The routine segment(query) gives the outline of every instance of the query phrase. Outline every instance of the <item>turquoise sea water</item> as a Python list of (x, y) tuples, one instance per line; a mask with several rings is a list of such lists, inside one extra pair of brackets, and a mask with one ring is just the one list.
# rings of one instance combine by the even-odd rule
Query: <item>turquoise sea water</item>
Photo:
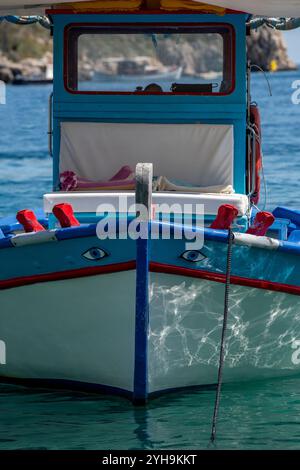
[[(127, 400), (75, 393), (34, 390), (0, 384), (0, 449), (205, 449), (208, 445), (215, 393), (211, 390), (170, 394), (154, 400), (145, 408), (135, 408)], [(0, 216), (6, 216), (26, 207), (41, 207), (41, 194), (51, 190), (51, 161), (47, 153), (47, 100), (51, 87), (7, 87), (7, 106), (0, 105)], [(227, 385), (223, 389), (218, 429), (218, 449), (300, 449), (300, 377), (293, 378)], [(270, 209), (280, 204), (300, 209), (300, 106), (293, 105), (291, 101), (293, 80), (300, 79), (300, 72), (274, 74), (269, 77), (274, 97), (268, 97), (267, 85), (262, 75), (254, 75), (252, 83), (252, 96), (261, 106), (264, 138), (265, 170), (268, 192), (266, 207)]]

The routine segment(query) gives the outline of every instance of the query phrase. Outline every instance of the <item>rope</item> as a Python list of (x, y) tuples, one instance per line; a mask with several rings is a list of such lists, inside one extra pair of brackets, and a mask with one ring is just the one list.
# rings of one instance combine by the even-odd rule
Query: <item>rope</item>
[(251, 64), (250, 67), (251, 72), (253, 68), (257, 69), (258, 70), (264, 74), (264, 77), (266, 81), (268, 86), (270, 98), (271, 97), (273, 96), (272, 91), (272, 89), (269, 78), (268, 77), (266, 72), (261, 67), (256, 64)]
[(50, 19), (46, 16), (17, 16), (10, 15), (6, 16), (0, 16), (0, 23), (5, 20), (10, 23), (21, 25), (31, 25), (37, 23), (38, 23), (42, 26), (47, 29), (51, 29), (51, 23)]
[(280, 30), (284, 30), (286, 31), (295, 29), (300, 27), (300, 18), (278, 18), (258, 17), (254, 17), (248, 22), (248, 26), (252, 29), (258, 30), (257, 29), (264, 25), (268, 26), (270, 28)]
[(217, 429), (217, 422), (220, 403), (222, 385), (223, 375), (223, 371), (225, 355), (225, 343), (227, 327), (229, 308), (229, 303), (230, 283), (231, 277), (232, 255), (232, 250), (234, 238), (234, 235), (230, 227), (228, 234), (228, 245), (227, 260), (226, 277), (225, 290), (224, 311), (222, 332), (220, 350), (217, 388), (215, 402), (212, 424), (211, 435), (210, 439), (212, 444), (215, 442)]

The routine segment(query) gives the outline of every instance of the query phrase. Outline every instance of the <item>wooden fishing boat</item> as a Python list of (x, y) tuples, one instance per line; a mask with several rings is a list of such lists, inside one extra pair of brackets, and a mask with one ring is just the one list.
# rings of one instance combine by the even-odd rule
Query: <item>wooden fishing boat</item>
[(48, 85), (53, 83), (53, 68), (52, 64), (50, 64), (44, 67), (44, 71), (38, 74), (30, 76), (17, 75), (14, 79), (12, 83), (14, 85)]
[[(251, 25), (249, 14), (180, 0), (173, 2), (138, 2), (119, 11), (118, 1), (70, 4), (46, 10), (54, 37), (54, 86), (50, 101), (49, 151), (53, 156), (53, 192), (44, 196), (44, 214), (36, 218), (28, 209), (19, 212), (16, 220), (1, 222), (0, 255), (0, 338), (6, 349), (6, 360), (0, 367), (1, 380), (36, 385), (74, 388), (123, 394), (138, 402), (144, 402), (151, 396), (165, 391), (216, 384), (226, 285), (228, 322), (225, 349), (224, 381), (237, 381), (289, 375), (300, 373), (300, 212), (280, 207), (269, 213), (258, 211), (262, 159), (260, 120), (257, 106), (251, 103), (250, 74), (246, 53), (246, 35)], [(203, 40), (208, 48), (209, 40), (220, 47), (216, 60), (222, 60), (222, 76), (218, 85), (206, 82), (174, 83), (164, 92), (158, 79), (155, 87), (136, 90), (125, 84), (123, 89), (81, 89), (78, 74), (78, 43), (83, 35), (87, 55), (100, 37), (102, 46), (115, 35), (131, 41), (132, 47), (158, 35), (177, 44)], [(218, 2), (235, 8), (238, 2)]]
[(109, 73), (104, 70), (94, 72), (92, 76), (92, 81), (118, 82), (126, 82), (137, 83), (141, 82), (151, 83), (151, 81), (160, 80), (167, 81), (180, 79), (182, 72), (182, 67), (159, 67), (151, 65), (150, 58), (137, 56), (133, 59), (109, 58), (101, 62), (105, 65), (106, 63), (115, 65), (115, 69), (113, 73)]

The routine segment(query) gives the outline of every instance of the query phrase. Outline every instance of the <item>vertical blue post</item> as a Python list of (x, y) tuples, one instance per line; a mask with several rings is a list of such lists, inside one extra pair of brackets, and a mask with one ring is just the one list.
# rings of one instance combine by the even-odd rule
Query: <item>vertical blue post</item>
[(135, 404), (143, 404), (147, 401), (148, 391), (148, 343), (149, 321), (149, 264), (151, 211), (152, 209), (152, 186), (153, 168), (152, 164), (141, 163), (136, 166), (136, 209), (140, 224), (140, 235), (136, 242), (136, 312), (135, 335), (135, 358), (134, 381), (134, 389), (133, 398)]

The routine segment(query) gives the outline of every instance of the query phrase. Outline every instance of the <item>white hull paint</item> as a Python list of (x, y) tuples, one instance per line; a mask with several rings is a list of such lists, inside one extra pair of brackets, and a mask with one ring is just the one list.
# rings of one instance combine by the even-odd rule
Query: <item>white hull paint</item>
[[(11, 378), (73, 381), (118, 388), (131, 393), (134, 387), (135, 303), (135, 270), (120, 273), (106, 274), (75, 279), (42, 283), (0, 291), (1, 308), (0, 321), (1, 340), (6, 343), (6, 365), (1, 365), (0, 372), (2, 376)], [(149, 393), (175, 388), (211, 384), (216, 383), (221, 331), (223, 317), (224, 285), (216, 282), (168, 274), (151, 273), (149, 352), (148, 359)], [(288, 294), (238, 286), (231, 286), (226, 362), (223, 381), (238, 381), (288, 375), (300, 372), (300, 367), (297, 363), (300, 353), (294, 348), (296, 340), (300, 340), (300, 297)]]
[(43, 283), (0, 291), (1, 306), (0, 323), (1, 340), (6, 343), (6, 365), (0, 366), (0, 372), (2, 376), (27, 379), (56, 379), (98, 384), (119, 388), (133, 392), (135, 321), (135, 271), (125, 272)]
[[(151, 273), (151, 304), (149, 354), (149, 393), (172, 388), (212, 384), (216, 383), (224, 305), (224, 284), (216, 282), (174, 275)], [(295, 350), (295, 341), (300, 340), (300, 296), (233, 285), (230, 289), (230, 309), (226, 343), (226, 357), (224, 375), (224, 382), (259, 379), (300, 373), (300, 345)]]

